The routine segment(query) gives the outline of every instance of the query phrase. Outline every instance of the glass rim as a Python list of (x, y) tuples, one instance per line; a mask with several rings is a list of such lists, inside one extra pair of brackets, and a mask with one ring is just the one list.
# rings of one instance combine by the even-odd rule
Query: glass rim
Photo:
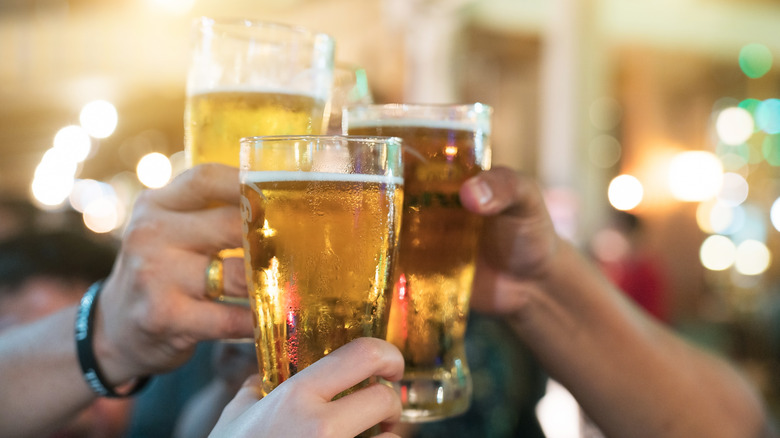
[(368, 109), (381, 109), (401, 111), (412, 110), (452, 110), (456, 111), (461, 110), (474, 110), (480, 113), (487, 113), (489, 114), (493, 112), (493, 106), (479, 102), (463, 103), (397, 103), (358, 103), (347, 106), (346, 110), (363, 108)]
[(396, 143), (403, 144), (403, 140), (399, 137), (395, 136), (361, 135), (333, 134), (292, 134), (290, 135), (281, 135), (253, 136), (243, 137), (239, 140), (242, 145), (246, 143), (254, 143), (266, 141), (290, 141), (335, 140), (340, 139), (344, 140), (391, 144)]
[(232, 28), (239, 29), (262, 29), (287, 31), (291, 34), (300, 36), (305, 38), (318, 39), (325, 38), (335, 44), (335, 37), (329, 34), (302, 26), (267, 20), (239, 18), (217, 18), (204, 16), (193, 19), (193, 26), (199, 30), (223, 27), (228, 29)]
[(430, 123), (445, 123), (450, 129), (463, 129), (483, 132), (488, 134), (492, 131), (491, 120), (494, 112), (492, 106), (478, 102), (473, 103), (433, 103), (429, 104), (421, 103), (358, 103), (346, 106), (342, 111), (343, 126), (358, 127), (368, 127), (394, 125), (400, 123), (405, 124), (410, 123), (414, 126), (428, 127)]

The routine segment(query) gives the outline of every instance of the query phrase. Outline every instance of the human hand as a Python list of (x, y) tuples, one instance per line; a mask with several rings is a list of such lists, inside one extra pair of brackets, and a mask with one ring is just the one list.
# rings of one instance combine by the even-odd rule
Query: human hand
[[(235, 438), (265, 436), (351, 438), (379, 423), (391, 423), (400, 419), (401, 405), (399, 397), (394, 390), (383, 384), (375, 383), (336, 400), (335, 396), (368, 378), (376, 376), (392, 381), (400, 379), (403, 374), (404, 361), (398, 349), (388, 342), (375, 338), (359, 338), (334, 351), (284, 382), (259, 401), (261, 381), (257, 374), (249, 378), (233, 400), (228, 404), (210, 436)], [(385, 431), (380, 437), (388, 438), (398, 436)]]
[(553, 265), (560, 241), (545, 205), (540, 188), (530, 177), (519, 174), (505, 167), (498, 167), (481, 173), (465, 182), (460, 191), (461, 201), (466, 208), (485, 217), (480, 253), (478, 258), (471, 303), (473, 309), (486, 312), (508, 314), (520, 310), (527, 299), (527, 295), (544, 279)]
[[(124, 236), (117, 261), (99, 299), (95, 338), (96, 355), (106, 377), (113, 383), (119, 383), (138, 376), (169, 371), (185, 362), (191, 355), (197, 342), (203, 340), (252, 336), (251, 312), (248, 308), (216, 302), (206, 298), (205, 271), (211, 255), (222, 249), (242, 246), (238, 170), (224, 165), (208, 164), (187, 170), (162, 189), (144, 191), (136, 201), (131, 219)], [(225, 295), (247, 296), (243, 260), (234, 258), (224, 261)]]

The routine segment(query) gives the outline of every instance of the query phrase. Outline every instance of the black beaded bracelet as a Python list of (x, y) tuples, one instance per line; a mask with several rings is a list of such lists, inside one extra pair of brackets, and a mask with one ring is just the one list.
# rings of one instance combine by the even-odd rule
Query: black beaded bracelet
[(75, 326), (75, 338), (79, 363), (84, 377), (87, 383), (93, 391), (102, 396), (112, 398), (124, 398), (132, 396), (147, 386), (150, 380), (149, 376), (140, 377), (136, 380), (131, 389), (122, 393), (116, 391), (108, 384), (100, 371), (94, 354), (92, 338), (93, 334), (97, 300), (103, 287), (103, 282), (99, 281), (91, 285), (82, 298), (78, 309)]

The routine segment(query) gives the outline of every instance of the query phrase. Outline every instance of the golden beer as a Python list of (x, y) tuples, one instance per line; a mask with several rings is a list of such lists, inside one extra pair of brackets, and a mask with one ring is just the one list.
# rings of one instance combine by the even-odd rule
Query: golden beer
[(201, 163), (216, 162), (238, 167), (240, 142), (240, 138), (261, 135), (318, 134), (323, 130), (323, 115), (325, 103), (312, 97), (281, 92), (235, 91), (212, 91), (188, 95), (185, 110), (185, 149), (188, 168)]
[(401, 137), (404, 142), (404, 205), (393, 299), (391, 306), (387, 339), (400, 349), (405, 359), (404, 379), (395, 385), (400, 393), (404, 408), (402, 421), (415, 422), (430, 421), (463, 413), (470, 406), (471, 380), (465, 354), (464, 339), (482, 219), (461, 207), (459, 190), (463, 182), (489, 166), (488, 130), (480, 130), (477, 126), (448, 121), (402, 119), (368, 120), (354, 117), (351, 113), (348, 117), (348, 131), (350, 135), (379, 135)]
[[(264, 158), (269, 153), (281, 156), (285, 150), (242, 151), (241, 184), (244, 248), (251, 304), (255, 317), (255, 338), (263, 382), (264, 395), (297, 372), (357, 337), (385, 337), (392, 290), (392, 272), (396, 254), (403, 196), (400, 169), (400, 141), (395, 139), (398, 175), (353, 173), (369, 167), (361, 163), (345, 174), (343, 164), (352, 159), (346, 151), (320, 151), (323, 164), (309, 160), (305, 146), (291, 155), (300, 158), (289, 167), (307, 167), (306, 171), (250, 170), (243, 163), (254, 160), (264, 167), (278, 167)], [(312, 170), (312, 165), (322, 167), (322, 171)]]

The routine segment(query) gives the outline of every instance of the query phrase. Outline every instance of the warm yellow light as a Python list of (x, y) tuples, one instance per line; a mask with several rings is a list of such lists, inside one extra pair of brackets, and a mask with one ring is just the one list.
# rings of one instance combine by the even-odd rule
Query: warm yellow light
[(53, 207), (61, 204), (67, 199), (70, 194), (74, 181), (73, 177), (68, 175), (43, 173), (34, 177), (31, 188), (32, 193), (36, 200), (45, 206)]
[(77, 162), (83, 162), (88, 156), (91, 149), (91, 140), (88, 133), (82, 126), (70, 125), (59, 130), (55, 136), (53, 144), (54, 148), (68, 156), (70, 160)]
[(702, 265), (709, 270), (720, 271), (730, 268), (735, 263), (737, 249), (733, 242), (727, 237), (720, 235), (713, 235), (704, 240), (700, 248), (699, 255)]
[(719, 159), (713, 153), (702, 151), (689, 151), (679, 153), (673, 158), (669, 168), (668, 183), (673, 196), (680, 201), (703, 201), (715, 197), (721, 189), (723, 178), (723, 168)]
[(78, 164), (74, 161), (72, 156), (65, 149), (52, 148), (47, 151), (42, 158), (35, 171), (31, 187), (32, 193), (36, 200), (44, 206), (50, 207), (57, 206), (63, 203), (69, 196), (75, 180), (75, 174), (78, 169)]
[(75, 181), (71, 192), (69, 196), (70, 205), (78, 212), (83, 212), (87, 205), (91, 202), (102, 197), (104, 194), (104, 188), (102, 183), (92, 179), (80, 179)]
[(84, 210), (83, 215), (84, 224), (92, 231), (98, 233), (106, 233), (112, 231), (118, 227), (122, 221), (119, 210), (119, 204), (115, 198), (107, 197), (102, 197), (89, 203)]
[(169, 13), (173, 15), (183, 15), (191, 11), (194, 5), (195, 0), (147, 0), (152, 6), (158, 8), (163, 11)]
[(170, 161), (164, 154), (156, 153), (150, 153), (141, 158), (137, 166), (136, 171), (139, 181), (146, 186), (152, 188), (158, 188), (163, 186), (168, 183), (172, 175), (172, 167)]
[(754, 121), (750, 113), (745, 109), (738, 107), (731, 107), (725, 109), (719, 113), (716, 122), (716, 131), (721, 141), (726, 144), (731, 145), (738, 145), (748, 140), (752, 135), (754, 131)]
[(644, 194), (644, 190), (640, 181), (636, 177), (625, 174), (615, 177), (610, 183), (608, 189), (608, 198), (611, 205), (618, 210), (630, 210), (636, 207), (642, 201)]
[(738, 272), (744, 275), (759, 275), (767, 270), (771, 262), (771, 257), (769, 249), (761, 242), (754, 240), (746, 240), (737, 246), (736, 253), (735, 267)]
[(114, 131), (118, 122), (118, 115), (115, 106), (109, 102), (104, 100), (97, 100), (88, 103), (83, 107), (80, 113), (80, 121), (81, 125), (92, 137), (99, 138), (105, 138), (111, 135)]
[(721, 233), (730, 226), (733, 220), (733, 213), (731, 207), (714, 199), (699, 203), (696, 212), (696, 216), (697, 224), (702, 231), (710, 234), (717, 233)]

